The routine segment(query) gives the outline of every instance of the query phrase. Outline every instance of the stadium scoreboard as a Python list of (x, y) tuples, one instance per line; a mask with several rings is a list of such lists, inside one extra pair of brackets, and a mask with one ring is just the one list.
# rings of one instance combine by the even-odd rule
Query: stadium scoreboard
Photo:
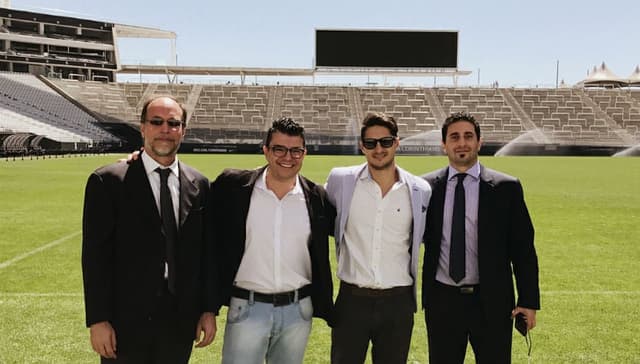
[(393, 30), (346, 30), (316, 29), (315, 36), (315, 67), (340, 68), (378, 68), (409, 69), (458, 68), (458, 31), (415, 31)]

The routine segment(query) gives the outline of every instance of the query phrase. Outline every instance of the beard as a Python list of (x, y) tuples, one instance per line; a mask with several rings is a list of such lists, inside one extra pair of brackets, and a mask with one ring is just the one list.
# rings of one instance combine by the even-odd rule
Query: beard
[(178, 149), (180, 144), (173, 142), (174, 143), (152, 141), (150, 144), (150, 148), (153, 153), (157, 156), (162, 157), (170, 156), (176, 153)]
[(388, 161), (384, 162), (381, 163), (383, 164), (378, 164), (368, 163), (369, 167), (375, 170), (382, 171), (382, 170), (386, 170), (392, 168), (394, 163), (394, 159), (393, 158)]

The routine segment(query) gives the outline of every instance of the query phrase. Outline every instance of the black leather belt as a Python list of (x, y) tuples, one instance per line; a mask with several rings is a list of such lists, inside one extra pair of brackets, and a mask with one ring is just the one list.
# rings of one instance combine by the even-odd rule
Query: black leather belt
[(355, 296), (374, 297), (382, 297), (395, 296), (410, 293), (412, 292), (413, 286), (402, 286), (394, 287), (386, 289), (375, 289), (356, 286), (356, 285), (342, 281), (341, 280), (340, 290), (348, 293)]
[(297, 300), (300, 300), (311, 295), (311, 285), (307, 285), (300, 288), (300, 289), (286, 292), (271, 294), (267, 294), (254, 291), (250, 291), (236, 286), (232, 288), (231, 296), (234, 297), (250, 300), (250, 294), (253, 293), (253, 300), (259, 302), (272, 304), (275, 306), (284, 306), (296, 302), (296, 290), (297, 292)]
[(449, 291), (454, 291), (457, 293), (465, 295), (470, 295), (476, 293), (478, 293), (480, 286), (481, 285), (471, 285), (453, 286), (442, 283), (438, 281), (436, 281), (436, 285), (444, 289), (451, 290)]

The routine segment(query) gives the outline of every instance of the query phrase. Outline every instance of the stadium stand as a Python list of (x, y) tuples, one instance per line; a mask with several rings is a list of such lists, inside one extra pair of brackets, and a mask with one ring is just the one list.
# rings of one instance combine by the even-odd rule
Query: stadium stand
[(0, 72), (0, 112), (2, 116), (0, 123), (4, 128), (13, 130), (17, 132), (26, 131), (39, 134), (63, 142), (72, 142), (88, 144), (117, 143), (118, 139), (98, 126), (97, 120), (57, 93), (35, 76), (29, 74)]
[(0, 70), (24, 73), (58, 75), (65, 78), (91, 79), (113, 81), (118, 67), (114, 36), (115, 24), (98, 21), (53, 15), (0, 7), (0, 39)]
[(583, 145), (607, 145), (618, 146), (633, 142), (633, 140), (625, 140), (625, 136), (621, 136), (619, 128), (615, 123), (611, 123), (607, 116), (596, 108), (581, 89), (516, 89), (511, 91), (516, 100), (523, 108), (537, 127), (555, 143)]
[(368, 111), (382, 111), (393, 115), (397, 120), (402, 138), (440, 131), (441, 122), (450, 112), (467, 111), (475, 115), (482, 125), (484, 142), (503, 145), (517, 138), (539, 145), (550, 144), (581, 146), (603, 146), (620, 147), (640, 143), (640, 91), (625, 89), (589, 89), (577, 88), (555, 89), (472, 88), (368, 87), (325, 86), (168, 84), (83, 82), (50, 78), (46, 79), (79, 103), (114, 123), (127, 124), (134, 128), (139, 124), (138, 115), (145, 100), (154, 95), (167, 94), (174, 96), (187, 106), (189, 127), (185, 142), (208, 144), (259, 144), (263, 134), (272, 120), (280, 116), (289, 116), (298, 120), (306, 127), (309, 144), (352, 146), (359, 133), (359, 122)]
[(137, 124), (136, 107), (129, 104), (125, 88), (122, 84), (112, 83), (92, 82), (82, 82), (75, 80), (53, 79), (49, 79), (53, 83), (71, 97), (79, 101), (85, 106), (97, 113), (101, 115), (106, 115), (117, 119), (121, 122), (127, 122)]
[(634, 92), (623, 91), (619, 92), (614, 90), (600, 89), (590, 89), (585, 91), (585, 95), (587, 96), (597, 105), (598, 109), (602, 111), (616, 123), (619, 127), (624, 129), (629, 134), (636, 137), (640, 137), (640, 103), (634, 96)]
[(78, 134), (54, 127), (48, 124), (40, 122), (37, 120), (2, 108), (2, 104), (0, 104), (0, 126), (6, 130), (17, 133), (33, 133), (41, 135), (45, 135), (61, 142), (81, 142), (88, 143), (90, 140)]
[(375, 111), (382, 111), (394, 116), (398, 123), (401, 135), (411, 135), (432, 130), (437, 128), (436, 118), (432, 109), (426, 90), (418, 88), (362, 88), (360, 91), (361, 104), (364, 112)]
[(510, 106), (498, 89), (444, 88), (436, 90), (437, 99), (441, 104), (445, 114), (465, 111), (473, 114), (481, 125), (484, 135), (483, 139), (487, 142), (507, 142), (519, 136), (525, 129), (522, 125), (520, 119), (515, 116)]

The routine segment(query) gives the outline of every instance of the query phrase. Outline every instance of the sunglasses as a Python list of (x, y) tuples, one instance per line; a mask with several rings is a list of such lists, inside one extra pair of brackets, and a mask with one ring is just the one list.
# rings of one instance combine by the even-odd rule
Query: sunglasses
[(384, 148), (390, 148), (394, 144), (396, 137), (392, 136), (386, 136), (388, 137), (378, 138), (380, 139), (368, 138), (362, 139), (362, 144), (366, 149), (370, 150), (375, 149), (377, 144), (380, 143), (380, 146)]
[(173, 119), (173, 118), (166, 120), (163, 119), (158, 117), (155, 117), (148, 120), (147, 121), (151, 124), (155, 126), (161, 126), (165, 122), (167, 123), (169, 127), (173, 129), (177, 129), (184, 125), (184, 124), (181, 120)]
[(298, 147), (288, 148), (284, 146), (278, 145), (274, 145), (269, 148), (276, 157), (283, 157), (289, 152), (292, 158), (297, 159), (301, 158), (304, 154), (305, 150), (306, 149)]

